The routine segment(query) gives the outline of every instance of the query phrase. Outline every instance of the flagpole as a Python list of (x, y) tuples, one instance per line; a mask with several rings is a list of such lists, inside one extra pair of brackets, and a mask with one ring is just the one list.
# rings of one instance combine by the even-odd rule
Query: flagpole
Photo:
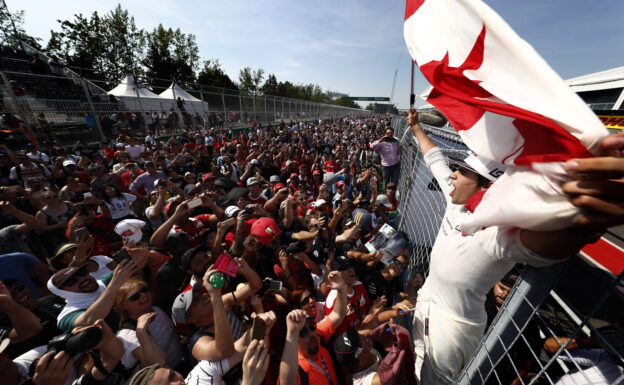
[(410, 103), (410, 109), (413, 109), (415, 102), (414, 82), (415, 72), (415, 62), (412, 58), (411, 61), (411, 84)]

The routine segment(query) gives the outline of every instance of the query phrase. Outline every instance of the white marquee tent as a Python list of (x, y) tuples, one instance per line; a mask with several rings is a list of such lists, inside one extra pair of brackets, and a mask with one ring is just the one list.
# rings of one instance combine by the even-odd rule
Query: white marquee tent
[(208, 111), (208, 103), (204, 102), (190, 94), (179, 86), (173, 81), (169, 88), (159, 94), (160, 97), (166, 99), (174, 99), (181, 98), (184, 102), (184, 109), (188, 112), (194, 112), (202, 114)]
[(128, 109), (132, 110), (155, 111), (170, 111), (173, 107), (174, 102), (172, 98), (166, 98), (152, 92), (148, 89), (135, 87), (135, 84), (131, 76), (125, 76), (127, 77), (114, 88), (108, 92), (122, 101)]

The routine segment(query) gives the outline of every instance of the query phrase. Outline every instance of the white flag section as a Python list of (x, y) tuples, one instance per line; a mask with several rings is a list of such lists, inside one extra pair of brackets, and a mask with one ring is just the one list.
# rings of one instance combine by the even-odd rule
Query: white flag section
[(511, 29), (500, 16), (480, 0), (407, 0), (404, 28), (404, 35), (410, 54), (433, 88), (427, 100), (444, 114), (469, 148), (481, 156), (506, 164), (508, 170), (488, 191), (469, 222), (462, 224), (462, 232), (471, 233), (483, 227), (498, 225), (512, 225), (533, 230), (553, 230), (568, 227), (578, 217), (578, 210), (567, 201), (559, 186), (567, 177), (561, 165), (566, 160), (577, 157), (589, 157), (597, 153), (600, 139), (609, 133), (595, 115), (534, 50)]

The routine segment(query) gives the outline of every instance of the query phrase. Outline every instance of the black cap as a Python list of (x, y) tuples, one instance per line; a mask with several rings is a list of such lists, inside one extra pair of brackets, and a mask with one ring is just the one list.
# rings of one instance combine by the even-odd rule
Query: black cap
[(189, 249), (185, 251), (181, 258), (181, 264), (183, 268), (183, 269), (188, 270), (190, 267), (190, 263), (194, 256), (201, 252), (208, 252), (208, 247), (204, 245), (200, 245), (193, 248)]
[(337, 336), (334, 342), (334, 347), (336, 355), (336, 360), (338, 365), (350, 367), (354, 366), (358, 357), (362, 351), (363, 347), (363, 342), (362, 338), (355, 327), (350, 327), (347, 331)]
[(344, 256), (339, 256), (341, 257), (337, 257), (333, 260), (331, 265), (332, 271), (343, 271), (347, 270), (353, 266), (351, 262), (351, 260)]

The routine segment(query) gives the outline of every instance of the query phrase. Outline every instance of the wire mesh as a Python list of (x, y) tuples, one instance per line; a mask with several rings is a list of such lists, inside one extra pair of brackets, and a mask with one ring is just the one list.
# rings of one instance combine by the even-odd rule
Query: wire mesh
[[(490, 325), (478, 348), (455, 384), (517, 385), (522, 384), (578, 385), (583, 384), (624, 384), (624, 288), (621, 283), (624, 273), (608, 271), (583, 254), (547, 268), (523, 267), (516, 283), (502, 306), (490, 312)], [(422, 155), (404, 117), (394, 116), (392, 126), (403, 147), (400, 181), (397, 188), (400, 196), (398, 229), (407, 233), (412, 243), (410, 264), (407, 274), (411, 277), (417, 272), (427, 277), (430, 250), (435, 240), (445, 208), (445, 202), (423, 160)], [(439, 129), (425, 126), (425, 133), (448, 155), (458, 155), (468, 150), (451, 128)], [(615, 234), (607, 234), (613, 239), (619, 239)]]

